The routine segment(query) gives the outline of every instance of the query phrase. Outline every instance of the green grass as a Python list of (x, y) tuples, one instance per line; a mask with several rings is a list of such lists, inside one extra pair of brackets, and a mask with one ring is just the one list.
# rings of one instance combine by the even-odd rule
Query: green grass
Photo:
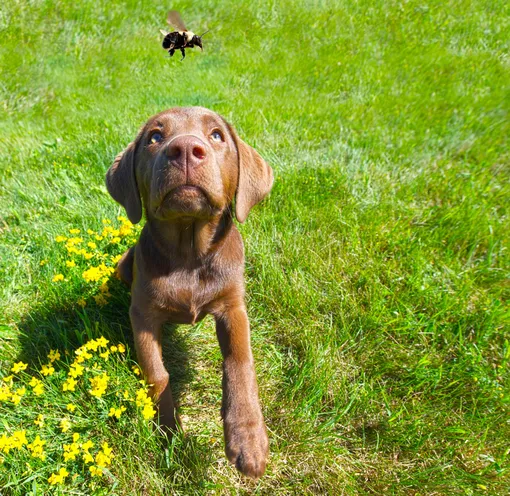
[[(247, 295), (262, 403), (271, 441), (267, 474), (256, 483), (241, 478), (224, 458), (221, 423), (221, 358), (211, 321), (169, 330), (164, 351), (188, 435), (175, 438), (168, 450), (134, 414), (118, 425), (99, 417), (93, 424), (95, 436), (107, 438), (117, 455), (103, 484), (105, 494), (400, 494), (405, 495), (506, 494), (510, 485), (509, 464), (510, 343), (508, 297), (508, 219), (510, 160), (510, 6), (503, 0), (461, 2), (409, 1), (261, 2), (115, 2), (9, 1), (0, 7), (0, 281), (0, 375), (6, 375), (13, 362), (22, 359), (35, 368), (51, 348), (73, 351), (87, 337), (105, 336), (115, 342), (131, 343), (128, 314), (129, 294), (115, 283), (109, 305), (79, 307), (76, 302), (91, 288), (77, 275), (64, 284), (52, 283), (52, 277), (63, 270), (62, 248), (53, 239), (72, 228), (100, 230), (102, 220), (124, 213), (105, 192), (104, 172), (150, 114), (175, 105), (203, 105), (223, 114), (272, 165), (277, 179), (270, 198), (253, 211), (242, 230), (247, 252)], [(204, 39), (204, 53), (190, 51), (184, 62), (164, 56), (158, 33), (169, 7), (179, 9), (193, 31), (211, 30)], [(0, 494), (44, 494), (48, 475), (14, 461), (0, 466)], [(0, 434), (28, 423), (35, 411), (0, 404)], [(134, 379), (127, 364), (112, 374), (128, 383)], [(87, 494), (86, 486), (78, 481), (72, 494)]]

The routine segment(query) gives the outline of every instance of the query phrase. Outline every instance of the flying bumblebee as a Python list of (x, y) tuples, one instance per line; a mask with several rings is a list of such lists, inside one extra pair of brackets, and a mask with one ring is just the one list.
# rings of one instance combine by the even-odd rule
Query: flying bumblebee
[(183, 21), (180, 15), (177, 11), (169, 11), (167, 19), (167, 23), (177, 29), (179, 31), (167, 32), (161, 29), (160, 31), (164, 36), (162, 47), (169, 52), (170, 56), (173, 56), (175, 50), (180, 50), (182, 54), (181, 62), (185, 57), (185, 49), (197, 46), (203, 50), (202, 43), (202, 37), (205, 33), (199, 36), (190, 31), (187, 30)]

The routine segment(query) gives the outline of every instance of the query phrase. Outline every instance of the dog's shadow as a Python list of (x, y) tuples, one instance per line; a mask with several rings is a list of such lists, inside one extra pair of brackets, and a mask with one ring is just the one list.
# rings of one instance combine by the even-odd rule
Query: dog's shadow
[[(69, 298), (53, 306), (42, 305), (30, 311), (18, 323), (20, 348), (16, 361), (28, 363), (31, 370), (39, 369), (42, 364), (47, 363), (50, 350), (57, 349), (62, 354), (68, 355), (68, 362), (72, 361), (76, 349), (89, 340), (103, 336), (109, 340), (111, 345), (122, 343), (126, 346), (130, 359), (136, 360), (129, 315), (130, 295), (124, 284), (112, 276), (108, 283), (111, 295), (107, 304), (101, 307), (95, 304), (92, 298), (83, 309), (78, 302), (80, 298)], [(180, 398), (186, 387), (196, 375), (196, 371), (190, 364), (190, 345), (184, 333), (178, 331), (178, 325), (166, 325), (163, 334), (163, 358), (168, 371), (175, 404), (180, 405)], [(185, 467), (188, 473), (193, 472), (195, 481), (201, 481), (206, 477), (206, 473), (196, 473), (198, 468), (206, 466), (202, 463), (196, 463), (195, 457), (189, 455), (200, 453), (202, 461), (207, 455), (198, 439), (191, 435), (177, 435), (168, 444), (168, 438), (161, 434), (161, 447), (160, 468)], [(172, 458), (171, 463), (167, 463), (169, 450)], [(74, 294), (81, 293), (75, 290)]]

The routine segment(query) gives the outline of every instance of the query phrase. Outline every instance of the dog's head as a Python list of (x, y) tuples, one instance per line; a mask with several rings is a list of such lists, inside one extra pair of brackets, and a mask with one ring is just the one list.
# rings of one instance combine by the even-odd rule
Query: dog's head
[(273, 181), (273, 171), (254, 149), (242, 141), (230, 125), (218, 114), (200, 107), (170, 109), (150, 118), (140, 131), (134, 141), (116, 158), (106, 175), (106, 185), (111, 196), (124, 207), (131, 222), (136, 223), (142, 218), (142, 204), (149, 219), (170, 220), (180, 217), (207, 219), (218, 216), (235, 201), (235, 213), (238, 220), (244, 223), (251, 208), (269, 194)]

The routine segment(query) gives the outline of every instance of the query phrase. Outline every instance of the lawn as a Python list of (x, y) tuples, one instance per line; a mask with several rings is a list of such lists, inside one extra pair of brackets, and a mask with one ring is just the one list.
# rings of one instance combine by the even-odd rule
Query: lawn
[[(510, 189), (510, 5), (502, 0), (449, 1), (298, 1), (151, 2), (15, 0), (0, 6), (0, 377), (0, 440), (26, 430), (27, 442), (0, 453), (0, 494), (5, 495), (46, 494), (264, 494), (399, 495), (508, 494), (510, 483), (510, 379), (508, 210)], [(125, 213), (107, 194), (103, 178), (108, 167), (149, 116), (167, 107), (199, 104), (223, 114), (275, 169), (275, 184), (270, 197), (254, 209), (241, 230), (246, 246), (247, 301), (262, 405), (270, 437), (270, 457), (266, 475), (256, 482), (242, 478), (224, 458), (221, 419), (221, 357), (211, 318), (196, 325), (167, 329), (164, 352), (185, 429), (166, 449), (133, 397), (145, 390), (138, 377), (128, 315), (129, 293), (110, 273), (119, 254), (132, 243), (139, 229), (121, 220)], [(168, 8), (178, 9), (194, 32), (210, 31), (204, 38), (204, 52), (189, 50), (186, 59), (170, 58), (159, 46)], [(109, 345), (98, 347), (75, 391), (63, 389), (73, 359), (103, 336)], [(112, 457), (95, 476), (83, 459), (85, 438), (94, 443), (93, 456)], [(44, 441), (45, 460), (33, 455), (35, 435)], [(65, 460), (63, 446), (75, 443), (81, 455)], [(101, 373), (110, 378), (105, 395), (97, 394)], [(21, 361), (28, 366), (10, 379), (12, 365)], [(32, 376), (41, 381), (43, 394), (35, 393)], [(89, 269), (104, 264), (96, 281)], [(42, 365), (56, 370), (41, 376)], [(127, 410), (107, 415), (124, 404)], [(41, 414), (45, 425), (34, 425)]]

